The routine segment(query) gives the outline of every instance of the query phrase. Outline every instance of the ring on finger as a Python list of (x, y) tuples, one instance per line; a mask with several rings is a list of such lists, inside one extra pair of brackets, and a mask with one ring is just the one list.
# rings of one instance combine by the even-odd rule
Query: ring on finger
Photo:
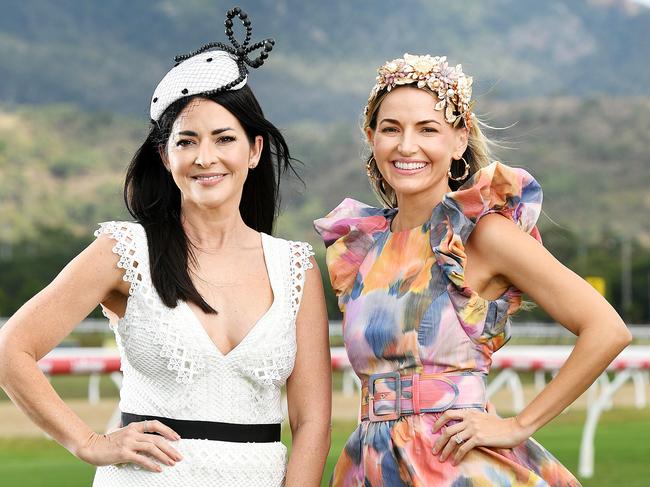
[(455, 441), (458, 445), (462, 444), (465, 440), (460, 436), (460, 432), (454, 435), (454, 439)]
[(147, 420), (144, 420), (144, 428), (143, 432), (146, 433), (148, 433), (147, 428)]

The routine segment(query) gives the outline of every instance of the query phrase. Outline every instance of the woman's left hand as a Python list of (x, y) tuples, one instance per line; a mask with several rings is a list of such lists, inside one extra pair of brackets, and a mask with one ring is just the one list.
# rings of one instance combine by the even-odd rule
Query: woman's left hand
[[(433, 433), (437, 432), (442, 428), (440, 436), (436, 441), (433, 448), (433, 453), (438, 455), (441, 462), (451, 458), (453, 464), (457, 465), (471, 449), (481, 446), (504, 448), (511, 448), (528, 439), (533, 432), (526, 429), (517, 421), (516, 417), (506, 418), (500, 418), (497, 414), (470, 409), (459, 409), (457, 410), (448, 410), (441, 415), (433, 426)], [(450, 426), (444, 426), (451, 421), (458, 421)]]

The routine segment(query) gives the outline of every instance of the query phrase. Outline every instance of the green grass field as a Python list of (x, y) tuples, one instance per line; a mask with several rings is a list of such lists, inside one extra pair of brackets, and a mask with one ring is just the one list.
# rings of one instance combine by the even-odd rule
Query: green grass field
[[(647, 487), (650, 483), (650, 407), (644, 410), (626, 409), (613, 410), (604, 414), (598, 429), (596, 441), (596, 476), (592, 479), (583, 481), (584, 487)], [(0, 484), (4, 487), (78, 487), (91, 485), (94, 468), (79, 461), (53, 442), (46, 439), (0, 439)], [(576, 471), (581, 430), (584, 419), (584, 411), (572, 411), (558, 418), (551, 424), (539, 431), (535, 437), (557, 456), (570, 470)], [(324, 485), (326, 485), (332, 469), (349, 433), (354, 427), (354, 423), (335, 423), (333, 429), (332, 448), (327, 464)]]

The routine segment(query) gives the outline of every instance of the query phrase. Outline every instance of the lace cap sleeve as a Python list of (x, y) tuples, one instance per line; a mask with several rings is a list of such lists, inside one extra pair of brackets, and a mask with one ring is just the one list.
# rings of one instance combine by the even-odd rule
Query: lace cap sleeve
[(450, 284), (449, 293), (460, 321), (470, 337), (496, 351), (509, 337), (509, 317), (521, 307), (521, 292), (513, 286), (496, 300), (486, 300), (466, 286), (464, 277), (466, 261), (465, 244), (479, 220), (486, 214), (499, 213), (512, 221), (521, 229), (541, 241), (536, 225), (541, 210), (542, 192), (540, 185), (527, 171), (495, 162), (479, 171), (457, 191), (446, 194), (439, 209), (444, 214), (431, 234), (432, 245), (437, 261)]
[(289, 241), (290, 255), (290, 273), (291, 277), (290, 292), (290, 297), (291, 314), (294, 320), (299, 310), (303, 292), (307, 270), (313, 268), (310, 257), (314, 255), (313, 249), (311, 245), (305, 242)]
[(374, 243), (376, 236), (387, 230), (389, 223), (388, 217), (394, 210), (374, 208), (352, 199), (347, 198), (325, 217), (314, 221), (315, 230), (322, 237), (327, 248), (326, 261), (332, 287), (339, 299), (339, 307), (343, 310), (346, 299), (346, 295), (350, 292), (361, 264)]
[(140, 272), (143, 267), (143, 256), (141, 256), (141, 245), (143, 229), (137, 224), (132, 222), (118, 222), (113, 221), (100, 223), (99, 228), (94, 233), (95, 238), (105, 234), (116, 242), (111, 251), (119, 256), (118, 267), (125, 270), (123, 280), (130, 283), (129, 293), (132, 295), (137, 289), (143, 281), (143, 274)]

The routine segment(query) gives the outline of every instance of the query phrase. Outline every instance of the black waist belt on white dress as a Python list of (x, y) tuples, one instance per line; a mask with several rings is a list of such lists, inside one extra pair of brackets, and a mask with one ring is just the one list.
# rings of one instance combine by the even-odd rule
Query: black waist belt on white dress
[(122, 427), (134, 422), (151, 421), (158, 421), (169, 427), (184, 439), (204, 439), (216, 441), (222, 441), (244, 443), (248, 442), (259, 443), (280, 442), (281, 427), (280, 423), (266, 424), (241, 424), (188, 420), (183, 420), (153, 416), (139, 415), (121, 412)]

